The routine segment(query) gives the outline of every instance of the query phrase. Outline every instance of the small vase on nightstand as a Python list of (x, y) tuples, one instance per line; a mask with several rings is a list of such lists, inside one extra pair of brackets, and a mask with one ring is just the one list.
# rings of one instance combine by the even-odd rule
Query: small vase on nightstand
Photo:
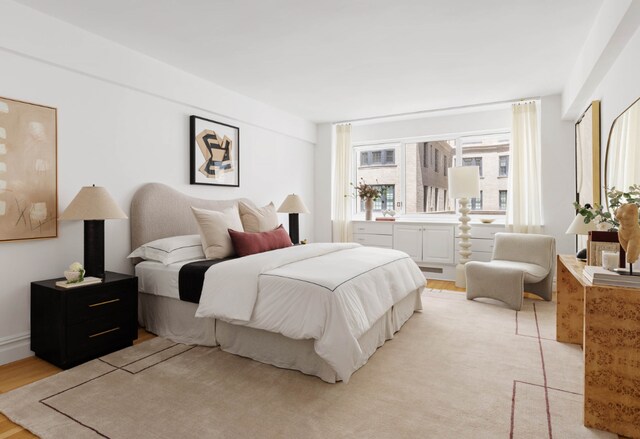
[(365, 205), (366, 220), (368, 221), (372, 221), (374, 202), (372, 198), (365, 198), (364, 207)]

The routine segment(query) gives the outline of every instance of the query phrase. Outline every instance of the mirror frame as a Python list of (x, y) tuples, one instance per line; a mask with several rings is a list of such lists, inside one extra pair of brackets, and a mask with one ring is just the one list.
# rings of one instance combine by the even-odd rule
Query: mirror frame
[[(575, 201), (581, 204), (585, 201), (592, 205), (597, 202), (600, 202), (601, 196), (601, 127), (600, 104), (600, 100), (593, 100), (579, 117), (574, 126), (574, 136), (575, 148), (574, 152), (575, 178)], [(590, 166), (590, 174), (582, 177), (591, 179), (592, 187), (592, 194), (588, 194), (591, 200), (581, 200), (578, 185), (578, 168), (581, 164), (578, 161), (578, 152), (579, 148), (578, 141), (578, 132), (579, 126), (583, 121), (591, 108), (591, 144), (586, 146), (591, 148), (591, 152), (592, 160)], [(588, 195), (582, 194), (584, 196)]]
[(609, 153), (612, 134), (616, 123), (626, 112), (640, 101), (640, 97), (636, 99), (619, 114), (613, 121), (610, 128), (608, 137), (607, 142), (605, 154), (604, 169), (603, 173), (604, 175), (604, 185), (603, 183), (604, 191), (605, 205), (608, 211), (610, 210), (609, 201), (606, 192), (608, 188), (608, 173)]

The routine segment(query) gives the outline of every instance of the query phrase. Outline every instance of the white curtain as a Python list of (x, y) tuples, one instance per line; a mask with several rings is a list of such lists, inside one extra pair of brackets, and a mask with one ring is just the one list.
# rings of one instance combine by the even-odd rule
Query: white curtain
[(539, 135), (538, 114), (536, 102), (526, 102), (512, 105), (512, 140), (511, 144), (512, 152), (511, 169), (509, 183), (507, 214), (507, 229), (512, 232), (527, 233), (541, 233), (542, 229), (541, 168), (541, 149)]
[(333, 148), (333, 189), (332, 193), (333, 197), (332, 202), (332, 237), (334, 242), (347, 242), (351, 240), (350, 228), (352, 193), (350, 189), (351, 159), (352, 155), (351, 140), (351, 124), (335, 125)]

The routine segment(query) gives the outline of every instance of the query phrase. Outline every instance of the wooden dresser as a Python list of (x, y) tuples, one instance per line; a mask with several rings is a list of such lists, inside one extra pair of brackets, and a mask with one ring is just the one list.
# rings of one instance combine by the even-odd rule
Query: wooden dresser
[(558, 255), (557, 271), (557, 341), (583, 345), (585, 370), (584, 391), (584, 426), (608, 431), (632, 438), (640, 438), (640, 289), (594, 285), (583, 276), (584, 263), (579, 261), (574, 256)]

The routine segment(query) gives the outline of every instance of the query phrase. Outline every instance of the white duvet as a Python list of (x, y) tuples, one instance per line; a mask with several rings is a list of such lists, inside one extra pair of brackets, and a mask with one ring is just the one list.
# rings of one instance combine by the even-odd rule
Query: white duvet
[(363, 247), (358, 244), (331, 244), (327, 243), (296, 246), (240, 258), (214, 265), (206, 271), (201, 298), (195, 317), (217, 318), (231, 323), (279, 333), (294, 339), (314, 339), (315, 352), (335, 370), (338, 378), (346, 382), (352, 373), (366, 361), (357, 340), (363, 334), (396, 303), (415, 290), (424, 288), (425, 278), (416, 264), (407, 254), (396, 250)]

